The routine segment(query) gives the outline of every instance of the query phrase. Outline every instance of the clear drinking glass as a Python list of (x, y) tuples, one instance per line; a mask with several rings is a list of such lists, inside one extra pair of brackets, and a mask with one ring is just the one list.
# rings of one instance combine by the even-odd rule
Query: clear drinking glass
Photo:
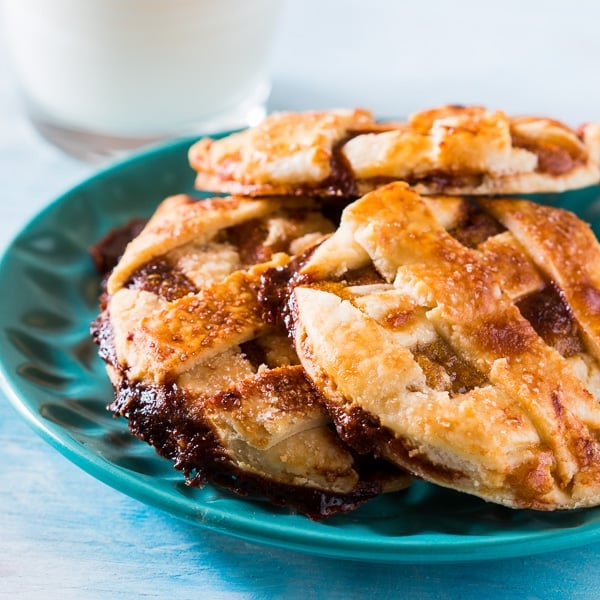
[(3, 16), (7, 44), (29, 116), (40, 133), (61, 148), (84, 159), (92, 159), (118, 153), (167, 136), (252, 125), (263, 117), (270, 89), (268, 73), (269, 55), (280, 9), (281, 0), (3, 0)]

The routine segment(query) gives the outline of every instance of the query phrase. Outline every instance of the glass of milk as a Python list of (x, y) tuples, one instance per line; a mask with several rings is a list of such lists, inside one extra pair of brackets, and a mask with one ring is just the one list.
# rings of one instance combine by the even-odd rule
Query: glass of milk
[(8, 47), (31, 121), (42, 134), (63, 149), (82, 158), (91, 159), (113, 154), (169, 136), (212, 131), (254, 124), (265, 115), (265, 104), (270, 90), (268, 74), (269, 54), (280, 9), (281, 0), (4, 0), (4, 23)]

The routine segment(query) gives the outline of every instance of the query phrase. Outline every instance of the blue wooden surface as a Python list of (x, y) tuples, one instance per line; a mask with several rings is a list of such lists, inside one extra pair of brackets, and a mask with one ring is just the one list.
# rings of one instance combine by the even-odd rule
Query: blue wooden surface
[[(600, 597), (600, 544), (516, 559), (448, 565), (375, 565), (331, 560), (258, 546), (193, 527), (107, 487), (67, 461), (33, 433), (0, 392), (0, 598), (249, 598), (253, 599), (298, 598), (467, 598), (590, 599)], [(398, 114), (444, 101), (482, 102), (514, 111), (536, 111), (571, 121), (600, 120), (600, 81), (596, 75), (600, 56), (599, 11), (592, 2), (579, 2), (577, 13), (558, 2), (503, 3), (501, 11), (482, 7), (487, 3), (383, 2), (316, 2), (289, 3), (274, 55), (272, 109), (357, 105), (373, 106), (379, 114)], [(47, 202), (94, 170), (59, 153), (37, 137), (24, 118), (0, 46), (0, 242), (1, 246)], [(426, 32), (409, 24), (428, 22)], [(452, 34), (435, 43), (435, 37), (451, 30)]]

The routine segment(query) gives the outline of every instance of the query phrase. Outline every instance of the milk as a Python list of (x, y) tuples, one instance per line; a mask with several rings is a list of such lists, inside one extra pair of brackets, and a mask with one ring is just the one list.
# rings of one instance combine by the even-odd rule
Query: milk
[(125, 137), (160, 137), (192, 127), (241, 125), (260, 113), (268, 93), (268, 58), (279, 10), (280, 0), (4, 0), (6, 37), (20, 84), (34, 117), (71, 129)]

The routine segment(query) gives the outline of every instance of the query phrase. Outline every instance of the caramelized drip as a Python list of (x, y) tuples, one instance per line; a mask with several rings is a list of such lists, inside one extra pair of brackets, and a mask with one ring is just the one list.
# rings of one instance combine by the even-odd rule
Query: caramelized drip
[(294, 276), (295, 271), (290, 264), (285, 266), (273, 268), (266, 271), (261, 275), (260, 288), (258, 294), (258, 300), (262, 308), (262, 316), (266, 323), (273, 326), (281, 326), (284, 318), (283, 315), (288, 297), (290, 279)]
[[(274, 482), (240, 469), (231, 460), (226, 449), (222, 447), (210, 423), (188, 407), (193, 405), (186, 393), (178, 385), (150, 386), (128, 382), (125, 376), (121, 376), (121, 384), (115, 391), (115, 399), (107, 408), (115, 414), (127, 418), (131, 434), (152, 445), (158, 454), (172, 460), (175, 468), (183, 472), (189, 486), (202, 487), (209, 481), (244, 496), (251, 494), (267, 497), (273, 504), (298, 510), (314, 520), (353, 510), (371, 498), (381, 493), (388, 481), (397, 478), (397, 469), (373, 457), (357, 458), (355, 467), (360, 474), (360, 480), (356, 488), (346, 494), (331, 493), (317, 489)], [(106, 356), (114, 356), (114, 343), (108, 320), (104, 314), (92, 326), (95, 341), (101, 344)], [(239, 399), (234, 396), (217, 399), (224, 404), (231, 402), (233, 407)], [(303, 402), (298, 390), (291, 401)], [(308, 387), (308, 383), (302, 374), (302, 380)], [(311, 395), (317, 394), (311, 387)]]
[(89, 248), (89, 252), (93, 260), (97, 270), (102, 275), (106, 275), (112, 270), (119, 260), (129, 242), (138, 235), (146, 224), (146, 220), (140, 219), (132, 219), (122, 227), (114, 228), (109, 231), (106, 235)]
[(396, 458), (397, 464), (402, 464), (414, 475), (432, 474), (436, 479), (451, 483), (466, 477), (463, 473), (423, 459), (410, 443), (406, 440), (398, 437), (388, 428), (381, 425), (379, 418), (365, 411), (359, 407), (352, 407), (347, 411), (336, 405), (331, 405), (327, 408), (332, 415), (337, 428), (345, 442), (358, 453), (366, 455), (373, 452), (376, 456), (384, 448), (393, 454)]
[(308, 280), (306, 276), (299, 275), (302, 266), (307, 262), (317, 246), (314, 246), (305, 252), (297, 256), (286, 265), (269, 269), (262, 274), (260, 280), (260, 287), (257, 295), (258, 301), (262, 308), (262, 318), (268, 324), (274, 326), (285, 326), (285, 315), (291, 288), (295, 285)]
[(98, 353), (101, 359), (114, 368), (119, 368), (119, 362), (113, 340), (114, 332), (107, 310), (103, 310), (95, 320), (91, 323), (90, 330), (91, 335), (94, 342), (98, 347)]
[(351, 167), (342, 151), (344, 145), (357, 134), (348, 136), (333, 146), (330, 162), (331, 174), (330, 179), (331, 185), (329, 181), (325, 183), (325, 187), (331, 187), (331, 189), (336, 195), (353, 198), (358, 196), (358, 192), (355, 175)]

